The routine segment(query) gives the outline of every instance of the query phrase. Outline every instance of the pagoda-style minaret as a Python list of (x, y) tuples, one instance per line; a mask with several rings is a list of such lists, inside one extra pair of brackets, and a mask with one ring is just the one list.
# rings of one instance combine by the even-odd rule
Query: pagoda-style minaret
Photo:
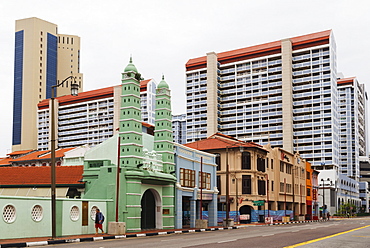
[(155, 111), (156, 115), (155, 124), (155, 137), (154, 150), (155, 150), (162, 155), (163, 165), (163, 170), (165, 173), (169, 173), (175, 170), (174, 163), (173, 133), (172, 130), (172, 120), (171, 101), (170, 90), (168, 84), (164, 80), (164, 76), (162, 76), (162, 81), (158, 85), (156, 91), (156, 107)]
[(122, 81), (120, 115), (119, 123), (120, 151), (120, 167), (132, 167), (137, 168), (137, 164), (142, 164), (142, 134), (141, 111), (140, 86), (141, 74), (137, 70), (135, 66), (132, 62), (132, 58), (130, 58), (130, 62), (127, 66), (122, 74)]

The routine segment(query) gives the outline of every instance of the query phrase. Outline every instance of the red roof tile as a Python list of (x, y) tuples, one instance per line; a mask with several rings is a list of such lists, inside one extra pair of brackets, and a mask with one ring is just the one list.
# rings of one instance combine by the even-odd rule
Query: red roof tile
[[(60, 149), (55, 152), (55, 156), (56, 158), (63, 157), (64, 157), (64, 153), (71, 150), (75, 149), (75, 147), (71, 147), (73, 148), (66, 148)], [(46, 159), (51, 158), (51, 151), (49, 150), (47, 154), (40, 156), (39, 159)]]
[(8, 154), (6, 154), (10, 156), (19, 155), (31, 152), (32, 151), (34, 150), (23, 150), (21, 151), (16, 151)]
[(348, 78), (338, 79), (337, 82), (338, 85), (343, 84), (353, 84), (354, 81), (356, 77), (350, 77), (352, 78)]
[[(277, 41), (248, 47), (229, 51), (218, 53), (217, 56), (219, 61), (222, 60), (229, 59), (237, 57), (260, 53), (275, 50), (281, 48), (281, 40)], [(295, 46), (329, 37), (332, 30), (327, 30), (320, 32), (314, 33), (291, 38), (292, 46)], [(205, 56), (191, 59), (186, 63), (186, 68), (190, 67), (199, 66), (203, 64), (205, 67), (207, 58), (208, 57)]]
[[(49, 150), (46, 150), (42, 151), (35, 151), (26, 155), (10, 160), (13, 162), (24, 161), (28, 161), (46, 159), (50, 159), (51, 157), (51, 151)], [(64, 153), (75, 148), (64, 148), (62, 149), (56, 150), (55, 155), (56, 158), (64, 157)]]
[(35, 151), (23, 156), (19, 157), (15, 159), (13, 159), (11, 160), (15, 162), (20, 161), (25, 161), (36, 160), (40, 159), (40, 155), (41, 156), (51, 151), (46, 150), (48, 151)]
[(230, 148), (236, 148), (243, 147), (250, 148), (252, 147), (264, 150), (262, 146), (253, 142), (244, 142), (240, 140), (238, 140), (230, 136), (219, 133), (216, 133), (208, 138), (197, 141), (190, 143), (184, 145), (186, 146), (195, 149), (205, 151), (205, 150), (224, 149), (227, 147)]
[[(6, 158), (4, 158), (0, 159), (0, 166), (8, 165), (12, 164), (11, 163), (12, 158), (8, 157)], [(0, 183), (1, 185), (1, 181)]]
[[(0, 167), (0, 179), (1, 185), (50, 185), (51, 179), (51, 166), (42, 166), (40, 167)], [(61, 184), (65, 185), (72, 184), (83, 184), (83, 182), (79, 182), (82, 178), (83, 170), (83, 166), (56, 166), (56, 184)]]

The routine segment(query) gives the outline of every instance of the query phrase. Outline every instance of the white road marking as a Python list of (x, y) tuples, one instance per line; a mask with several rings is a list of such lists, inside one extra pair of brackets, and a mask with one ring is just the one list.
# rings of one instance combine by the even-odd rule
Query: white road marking
[(223, 243), (236, 241), (238, 239), (233, 239), (231, 240), (220, 241), (216, 243)]

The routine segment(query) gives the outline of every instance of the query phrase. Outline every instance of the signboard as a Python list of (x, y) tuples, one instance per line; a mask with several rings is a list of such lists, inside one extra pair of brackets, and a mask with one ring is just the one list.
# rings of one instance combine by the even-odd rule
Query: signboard
[(220, 196), (220, 202), (222, 203), (226, 203), (226, 196)]
[(264, 200), (261, 200), (257, 201), (253, 201), (253, 205), (256, 206), (262, 206), (266, 203), (265, 202)]
[(268, 224), (273, 224), (273, 217), (265, 217), (265, 223)]
[(250, 215), (248, 214), (241, 214), (239, 218), (241, 220), (250, 220)]

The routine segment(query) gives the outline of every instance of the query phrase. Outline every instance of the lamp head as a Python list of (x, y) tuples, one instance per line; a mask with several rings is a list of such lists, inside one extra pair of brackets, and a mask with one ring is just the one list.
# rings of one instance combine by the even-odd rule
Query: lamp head
[(74, 96), (78, 96), (78, 84), (76, 83), (72, 83), (71, 86), (71, 95)]

